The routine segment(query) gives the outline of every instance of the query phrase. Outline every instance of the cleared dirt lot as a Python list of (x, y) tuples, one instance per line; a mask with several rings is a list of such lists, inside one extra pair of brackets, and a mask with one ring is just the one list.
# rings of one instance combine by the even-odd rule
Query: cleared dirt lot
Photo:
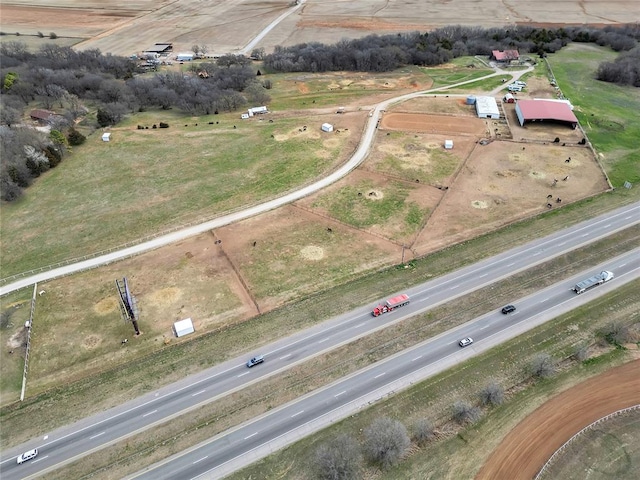
[(501, 478), (533, 478), (551, 455), (566, 441), (573, 435), (594, 421), (614, 411), (640, 403), (640, 361), (636, 360), (584, 382), (570, 389), (547, 402), (510, 432), (488, 460), (477, 476), (477, 480), (489, 480)]
[[(130, 2), (112, 0), (83, 2), (81, 9), (74, 0), (53, 0), (49, 2), (32, 2), (28, 0), (4, 1), (1, 8), (3, 31), (30, 34), (54, 32), (58, 35), (77, 37), (82, 41), (77, 48), (98, 48), (102, 51), (122, 55), (138, 52), (157, 42), (174, 42), (175, 51), (189, 50), (193, 44), (208, 45), (211, 52), (228, 52), (241, 49), (272, 21), (289, 9), (290, 0), (230, 0), (219, 2), (202, 2), (198, 0), (161, 1), (141, 0)], [(270, 51), (277, 45), (289, 45), (313, 41), (333, 43), (343, 38), (357, 38), (373, 33), (387, 33), (428, 30), (447, 25), (475, 25), (494, 26), (514, 24), (615, 24), (638, 20), (628, 17), (636, 5), (635, 0), (569, 0), (562, 2), (543, 0), (534, 3), (523, 0), (516, 0), (506, 3), (500, 0), (486, 0), (482, 2), (482, 16), (478, 15), (477, 2), (473, 0), (452, 0), (445, 2), (422, 2), (377, 0), (324, 2), (307, 0), (301, 8), (282, 22), (262, 40), (260, 46)]]

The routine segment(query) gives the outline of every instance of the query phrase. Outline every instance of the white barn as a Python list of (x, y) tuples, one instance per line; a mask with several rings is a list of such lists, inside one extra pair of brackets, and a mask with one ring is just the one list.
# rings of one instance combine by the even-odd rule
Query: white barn
[(494, 97), (486, 96), (479, 96), (476, 99), (475, 107), (476, 105), (476, 111), (479, 118), (483, 118), (500, 119), (500, 112), (498, 108), (497, 103)]

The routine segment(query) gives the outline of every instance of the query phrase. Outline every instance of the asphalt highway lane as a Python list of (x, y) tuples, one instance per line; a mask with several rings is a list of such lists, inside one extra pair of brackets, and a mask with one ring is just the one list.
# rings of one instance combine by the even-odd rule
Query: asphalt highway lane
[[(19, 478), (24, 475), (43, 473), (117, 441), (175, 417), (260, 380), (279, 373), (288, 368), (416, 314), (422, 312), (544, 261), (631, 225), (640, 222), (640, 204), (634, 204), (564, 230), (408, 290), (412, 299), (411, 304), (376, 318), (371, 315), (373, 304), (360, 308), (247, 354), (246, 358), (237, 358), (110, 410), (83, 420), (75, 424), (44, 435), (41, 440), (35, 440), (2, 453), (0, 472), (3, 478)], [(14, 457), (22, 452), (37, 447), (42, 452), (38, 458), (17, 468)], [(247, 358), (259, 353), (265, 355), (265, 363), (248, 370), (245, 365)]]

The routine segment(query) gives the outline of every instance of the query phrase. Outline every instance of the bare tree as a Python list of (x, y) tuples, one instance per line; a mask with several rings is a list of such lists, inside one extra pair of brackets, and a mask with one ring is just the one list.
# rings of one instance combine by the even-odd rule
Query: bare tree
[(362, 455), (358, 443), (348, 435), (342, 434), (327, 443), (320, 445), (316, 451), (312, 463), (312, 468), (316, 478), (323, 480), (354, 480), (361, 477)]
[(271, 98), (262, 85), (256, 81), (249, 84), (244, 91), (244, 92), (247, 97), (248, 101), (254, 104), (261, 105), (265, 105), (270, 102)]
[(400, 422), (386, 417), (375, 420), (364, 432), (365, 438), (363, 448), (365, 455), (369, 461), (378, 464), (383, 468), (387, 468), (398, 462), (410, 445), (410, 439), (406, 427)]
[(620, 345), (632, 341), (632, 336), (629, 328), (625, 326), (618, 322), (611, 322), (602, 330), (602, 334), (608, 342), (613, 344)]
[(416, 421), (413, 427), (413, 437), (415, 441), (418, 445), (423, 445), (435, 437), (434, 428), (432, 424), (428, 420), (424, 419), (419, 419), (421, 420)]
[(470, 423), (474, 423), (478, 421), (481, 417), (481, 412), (479, 408), (471, 405), (467, 402), (463, 401), (458, 401), (453, 404), (453, 419), (460, 424)]
[(504, 391), (503, 387), (496, 382), (492, 380), (479, 392), (480, 401), (482, 405), (492, 405), (496, 406), (502, 404), (504, 400)]
[(530, 371), (532, 375), (541, 378), (548, 378), (552, 376), (555, 372), (555, 362), (549, 354), (545, 353), (538, 353), (533, 359), (530, 364)]
[(582, 362), (587, 359), (589, 355), (589, 350), (588, 352), (589, 346), (587, 345), (579, 345), (576, 349), (574, 355), (575, 359), (580, 362)]

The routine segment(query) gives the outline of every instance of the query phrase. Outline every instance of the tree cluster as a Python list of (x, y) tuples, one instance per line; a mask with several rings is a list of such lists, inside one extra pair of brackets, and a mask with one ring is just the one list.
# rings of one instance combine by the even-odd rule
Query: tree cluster
[(622, 85), (627, 85), (636, 87), (640, 87), (640, 47), (635, 47), (627, 52), (623, 53), (612, 62), (605, 62), (600, 65), (597, 72), (597, 77), (599, 80)]
[[(216, 63), (205, 63), (191, 66), (193, 71), (186, 75), (179, 72), (159, 73), (151, 77), (137, 76), (137, 64), (129, 58), (101, 54), (99, 50), (74, 51), (69, 47), (45, 45), (36, 53), (29, 52), (23, 42), (5, 42), (0, 45), (0, 123), (2, 130), (0, 137), (2, 156), (0, 160), (0, 179), (3, 199), (9, 201), (17, 199), (34, 178), (59, 163), (66, 150), (65, 145), (80, 145), (85, 137), (73, 128), (77, 119), (89, 113), (84, 103), (97, 107), (96, 124), (101, 127), (117, 124), (126, 114), (151, 108), (179, 108), (189, 114), (208, 114), (235, 110), (249, 101), (262, 105), (270, 101), (265, 87), (257, 81), (249, 59), (243, 56), (227, 55), (220, 57)], [(49, 120), (54, 138), (19, 126), (27, 111), (35, 104), (47, 110), (54, 110), (60, 114)]]
[(314, 42), (287, 47), (277, 47), (273, 53), (264, 56), (265, 67), (278, 72), (292, 72), (357, 71), (378, 72), (389, 71), (408, 64), (424, 66), (439, 65), (457, 57), (468, 55), (489, 55), (492, 50), (517, 49), (521, 52), (538, 54), (553, 53), (571, 42), (592, 42), (608, 46), (617, 51), (625, 51), (634, 48), (640, 38), (640, 28), (637, 23), (626, 26), (598, 28), (586, 26), (551, 29), (526, 26), (516, 26), (505, 28), (489, 28), (454, 26), (440, 28), (428, 33), (412, 33), (380, 36), (374, 35), (352, 40), (342, 40), (332, 46)]

